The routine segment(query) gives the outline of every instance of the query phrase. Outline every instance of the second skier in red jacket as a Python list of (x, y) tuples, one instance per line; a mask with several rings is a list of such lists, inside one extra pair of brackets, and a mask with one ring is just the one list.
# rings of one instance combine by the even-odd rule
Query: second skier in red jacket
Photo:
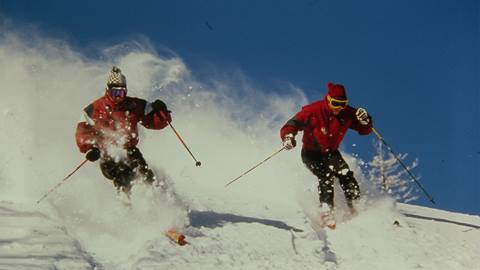
[(298, 131), (303, 131), (303, 145), (301, 154), (303, 162), (307, 167), (318, 179), (318, 188), (320, 204), (322, 212), (321, 217), (321, 222), (331, 228), (336, 228), (332, 213), (334, 206), (334, 178), (338, 178), (352, 213), (356, 213), (353, 202), (361, 196), (359, 186), (352, 172), (340, 153), (338, 148), (349, 128), (355, 130), (362, 135), (368, 135), (372, 130), (372, 119), (363, 108), (356, 109), (348, 105), (348, 101), (344, 85), (329, 83), (327, 87), (328, 91), (324, 99), (317, 101), (305, 106), (281, 128), (280, 133), (284, 147), (289, 150), (296, 146), (295, 136)]

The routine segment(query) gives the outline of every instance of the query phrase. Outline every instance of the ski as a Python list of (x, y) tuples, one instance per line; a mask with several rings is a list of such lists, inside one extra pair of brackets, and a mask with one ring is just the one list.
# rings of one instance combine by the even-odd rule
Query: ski
[(165, 236), (171, 241), (181, 246), (188, 244), (188, 243), (185, 239), (185, 235), (181, 233), (179, 233), (175, 228), (171, 228), (173, 229), (169, 229), (166, 233), (165, 231)]

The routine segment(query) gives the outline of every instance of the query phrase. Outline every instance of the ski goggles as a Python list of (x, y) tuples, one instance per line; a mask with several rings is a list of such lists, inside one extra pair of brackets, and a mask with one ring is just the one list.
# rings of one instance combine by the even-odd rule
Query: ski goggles
[(113, 87), (109, 89), (110, 95), (113, 98), (124, 98), (126, 95), (126, 88), (122, 87)]
[(327, 100), (332, 109), (336, 109), (345, 108), (347, 106), (348, 102), (348, 100), (341, 100), (333, 98), (334, 97), (327, 96)]

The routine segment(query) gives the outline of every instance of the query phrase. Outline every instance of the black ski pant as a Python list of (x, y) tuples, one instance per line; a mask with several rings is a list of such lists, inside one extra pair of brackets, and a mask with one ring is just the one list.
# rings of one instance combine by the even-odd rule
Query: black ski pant
[(136, 176), (138, 174), (142, 175), (144, 181), (151, 184), (155, 180), (155, 176), (153, 172), (149, 167), (139, 149), (134, 147), (127, 149), (127, 155), (124, 159), (117, 161), (113, 158), (107, 156), (102, 158), (100, 162), (100, 167), (103, 175), (108, 179), (112, 180), (115, 187), (124, 191), (129, 191), (131, 187), (131, 182)]
[(333, 210), (334, 202), (334, 178), (337, 177), (342, 188), (349, 207), (353, 208), (353, 201), (359, 199), (360, 195), (360, 191), (359, 186), (354, 176), (354, 175), (338, 150), (327, 153), (306, 151), (302, 149), (302, 161), (306, 166), (318, 179), (318, 189), (320, 204), (326, 203)]

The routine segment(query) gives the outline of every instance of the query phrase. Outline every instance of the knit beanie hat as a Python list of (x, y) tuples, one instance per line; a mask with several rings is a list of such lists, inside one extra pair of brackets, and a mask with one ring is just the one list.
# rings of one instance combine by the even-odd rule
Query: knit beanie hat
[(329, 82), (327, 85), (328, 93), (326, 94), (333, 98), (341, 100), (347, 100), (347, 98), (346, 91), (344, 86), (340, 84), (336, 84)]
[(126, 77), (122, 74), (120, 69), (118, 68), (119, 67), (113, 66), (111, 71), (110, 72), (107, 82), (107, 86), (108, 88), (115, 87), (125, 87), (125, 89), (127, 85), (126, 81)]

